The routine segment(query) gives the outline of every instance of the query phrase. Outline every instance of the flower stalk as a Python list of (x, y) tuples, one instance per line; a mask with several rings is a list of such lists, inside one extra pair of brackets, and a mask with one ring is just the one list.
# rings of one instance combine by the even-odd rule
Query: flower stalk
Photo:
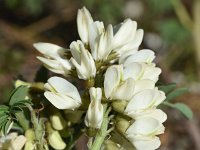
[(101, 147), (107, 135), (109, 134), (108, 130), (109, 120), (110, 122), (109, 118), (109, 114), (111, 110), (111, 107), (108, 107), (107, 104), (103, 104), (104, 110), (104, 114), (103, 121), (101, 127), (97, 133), (95, 138), (91, 146), (90, 148), (89, 146), (89, 150), (100, 150)]

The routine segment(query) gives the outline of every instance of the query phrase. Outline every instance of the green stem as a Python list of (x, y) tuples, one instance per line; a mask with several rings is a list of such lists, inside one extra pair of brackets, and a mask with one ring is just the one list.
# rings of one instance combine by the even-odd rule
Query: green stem
[(43, 125), (42, 120), (39, 120), (36, 116), (35, 112), (31, 106), (28, 106), (29, 109), (31, 113), (31, 121), (33, 125), (35, 134), (35, 139), (37, 143), (36, 142), (37, 148), (39, 150), (44, 150), (45, 144), (43, 140), (44, 128), (43, 130), (42, 123)]
[(91, 150), (100, 150), (101, 147), (104, 141), (104, 140), (108, 134), (107, 128), (108, 129), (109, 120), (108, 116), (110, 111), (111, 111), (111, 108), (108, 108), (107, 110), (107, 104), (104, 104), (104, 116), (102, 124), (100, 129), (96, 136), (94, 141), (90, 149)]

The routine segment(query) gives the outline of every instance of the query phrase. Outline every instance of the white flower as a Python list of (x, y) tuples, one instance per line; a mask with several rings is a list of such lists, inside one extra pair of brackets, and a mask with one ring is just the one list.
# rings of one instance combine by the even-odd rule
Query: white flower
[(78, 76), (80, 79), (84, 79), (85, 80), (95, 76), (96, 74), (96, 68), (95, 63), (91, 55), (87, 49), (86, 49), (81, 41), (76, 41), (78, 42), (72, 42), (70, 46), (70, 49), (73, 56), (70, 60), (71, 60), (71, 62), (76, 68)]
[(113, 46), (113, 50), (119, 54), (120, 55), (125, 52), (129, 50), (137, 50), (142, 41), (143, 37), (143, 30), (139, 29), (137, 31), (137, 24), (136, 22), (131, 20), (132, 19), (126, 19), (121, 25), (117, 31), (116, 32), (114, 36)]
[(89, 45), (91, 50), (94, 50), (96, 45), (95, 44), (95, 40), (96, 42), (97, 38), (99, 38), (101, 34), (105, 32), (105, 30), (103, 22), (97, 21), (93, 22), (89, 27)]
[(136, 80), (149, 79), (155, 82), (158, 81), (158, 78), (161, 72), (161, 69), (157, 67), (156, 68), (154, 64), (148, 64), (136, 62), (134, 62), (124, 67), (124, 74), (125, 78), (132, 78)]
[(150, 117), (156, 119), (161, 123), (165, 122), (167, 120), (167, 116), (166, 113), (159, 109), (154, 109), (150, 111), (147, 112), (149, 113), (144, 113), (133, 117), (136, 119), (136, 120), (143, 117)]
[(100, 29), (99, 30), (96, 22), (90, 26), (90, 43), (91, 53), (94, 59), (97, 60), (103, 60), (107, 59), (108, 55), (109, 55), (112, 49), (113, 34), (113, 30), (112, 25), (108, 25), (107, 29), (105, 32), (104, 29), (105, 28), (101, 29), (103, 27), (100, 27)]
[(96, 128), (100, 128), (103, 120), (103, 105), (101, 104), (102, 92), (101, 88), (97, 88), (91, 87), (93, 88), (90, 88), (89, 92), (91, 101), (89, 106), (88, 109), (85, 119), (85, 123), (87, 127)]
[(75, 86), (66, 80), (62, 78), (58, 77), (54, 76), (56, 77), (51, 77), (48, 81), (44, 86), (48, 91), (45, 92), (44, 95), (53, 105), (59, 109), (73, 109), (78, 108), (81, 104), (81, 99), (77, 89)]
[(128, 53), (122, 54), (122, 55), (119, 59), (119, 64), (124, 64), (125, 66), (131, 64), (133, 62), (139, 62), (150, 63), (154, 60), (155, 56), (155, 54), (152, 50), (144, 49), (143, 50), (137, 51), (132, 51), (127, 54)]
[(85, 44), (88, 44), (89, 40), (89, 26), (92, 22), (93, 24), (93, 20), (89, 11), (84, 7), (83, 8), (78, 10), (77, 21), (78, 32), (81, 39)]
[(153, 150), (157, 149), (160, 145), (160, 141), (158, 137), (155, 136), (164, 133), (165, 128), (164, 127), (161, 122), (154, 118), (148, 117), (144, 117), (139, 119), (138, 119), (127, 129), (126, 134), (127, 137), (131, 143), (135, 146), (137, 150)]
[(66, 49), (63, 48), (54, 44), (46, 43), (35, 43), (33, 46), (41, 53), (45, 56), (43, 57), (38, 56), (37, 58), (43, 63), (46, 68), (55, 73), (61, 74), (66, 76), (67, 75), (68, 75), (72, 67), (70, 63), (67, 59), (61, 58), (63, 57), (65, 52), (66, 52)]
[(135, 84), (135, 80), (131, 78), (124, 78), (123, 73), (123, 66), (121, 65), (114, 65), (110, 67), (109, 67), (106, 72), (105, 74), (104, 85), (104, 89), (106, 98), (110, 99), (121, 100), (130, 100), (134, 93)]
[(152, 111), (161, 103), (166, 99), (165, 94), (164, 92), (153, 89), (147, 89), (140, 92), (139, 92), (133, 96), (133, 97), (129, 102), (125, 110), (125, 113), (133, 118), (137, 117), (138, 115), (150, 113)]
[(1, 137), (0, 138), (0, 149), (5, 150), (22, 150), (23, 146), (24, 146), (26, 141), (26, 137), (22, 135), (19, 135), (15, 132), (11, 132), (13, 133), (9, 133), (8, 135)]

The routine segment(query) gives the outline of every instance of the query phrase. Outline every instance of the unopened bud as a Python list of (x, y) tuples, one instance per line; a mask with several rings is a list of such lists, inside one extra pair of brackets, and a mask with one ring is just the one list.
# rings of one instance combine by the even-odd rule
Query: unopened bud
[(52, 125), (54, 129), (58, 130), (62, 130), (66, 127), (67, 123), (66, 122), (60, 113), (61, 112), (56, 112), (56, 113), (50, 116), (50, 120)]
[(119, 100), (117, 101), (113, 101), (112, 104), (114, 110), (120, 113), (123, 113), (126, 107), (128, 102), (124, 100)]
[(56, 150), (61, 150), (65, 149), (66, 145), (66, 144), (62, 139), (58, 131), (56, 131), (52, 128), (50, 123), (48, 122), (47, 121), (46, 126), (47, 131), (48, 135), (47, 138), (50, 145), (50, 146)]
[(122, 134), (124, 134), (126, 130), (127, 130), (130, 125), (130, 122), (127, 120), (121, 117), (118, 117), (116, 120), (116, 129)]
[(111, 140), (107, 140), (106, 142), (105, 140), (105, 148), (103, 149), (108, 150), (119, 150), (120, 148), (117, 143), (116, 143)]

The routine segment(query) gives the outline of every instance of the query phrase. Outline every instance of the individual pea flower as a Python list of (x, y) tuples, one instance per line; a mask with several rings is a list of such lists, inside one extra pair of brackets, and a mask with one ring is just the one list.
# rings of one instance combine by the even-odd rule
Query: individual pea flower
[(46, 68), (55, 73), (64, 75), (65, 76), (69, 75), (71, 68), (72, 70), (72, 66), (69, 61), (69, 60), (63, 58), (65, 53), (69, 50), (67, 50), (61, 47), (54, 44), (46, 43), (45, 43), (39, 42), (41, 43), (36, 43), (32, 45), (41, 53), (45, 56), (43, 57), (38, 56), (37, 58), (43, 63)]
[(136, 80), (148, 79), (153, 81), (156, 82), (158, 81), (159, 76), (161, 72), (161, 69), (157, 67), (155, 67), (155, 64), (148, 64), (136, 62), (133, 62), (131, 63), (126, 66), (124, 66), (125, 70), (124, 68), (124, 74), (125, 78), (132, 78)]
[(5, 150), (22, 150), (23, 146), (24, 146), (26, 141), (26, 137), (22, 135), (18, 135), (16, 132), (12, 132), (8, 134), (8, 135), (0, 137), (0, 149)]
[(91, 101), (89, 106), (88, 109), (85, 119), (85, 123), (87, 127), (94, 128), (98, 128), (96, 129), (100, 128), (103, 120), (103, 105), (101, 104), (102, 92), (101, 88), (97, 88), (91, 87), (89, 91)]
[(88, 44), (89, 40), (89, 27), (91, 23), (92, 25), (93, 21), (92, 17), (89, 11), (84, 7), (83, 8), (78, 10), (77, 21), (78, 32), (80, 37), (84, 44)]
[(160, 121), (154, 118), (148, 117), (145, 117), (138, 119), (128, 128), (126, 132), (126, 136), (129, 140), (135, 147), (138, 150), (153, 150), (158, 149), (161, 143), (157, 135), (164, 133), (165, 128), (164, 127)]
[(134, 62), (152, 63), (152, 61), (153, 61), (155, 57), (155, 53), (151, 50), (145, 49), (138, 51), (130, 51), (123, 54), (122, 55), (119, 59), (119, 64), (124, 64), (126, 66)]
[(116, 100), (127, 100), (127, 101), (131, 99), (134, 93), (135, 84), (135, 80), (132, 78), (128, 78), (124, 77), (124, 74), (123, 65), (114, 65), (110, 67), (109, 67), (106, 72), (105, 74), (104, 85), (104, 89), (105, 95), (107, 99)]
[(107, 30), (105, 31), (103, 23), (97, 21), (91, 24), (89, 30), (90, 28), (89, 37), (90, 41), (89, 41), (92, 57), (93, 55), (94, 60), (106, 60), (112, 49), (113, 34), (113, 30), (112, 25), (108, 25)]
[(152, 113), (153, 109), (154, 111), (156, 107), (165, 100), (166, 97), (164, 92), (154, 89), (148, 89), (141, 91), (134, 95), (127, 105), (125, 110), (124, 112), (128, 115), (133, 118), (137, 117), (139, 114), (139, 116), (145, 114)]
[(55, 77), (51, 77), (44, 86), (44, 88), (48, 91), (45, 91), (44, 95), (53, 105), (59, 109), (73, 109), (71, 110), (78, 108), (81, 104), (82, 103), (81, 100), (79, 93), (76, 87), (72, 84), (66, 80), (60, 77), (53, 76)]
[(70, 60), (71, 62), (76, 68), (77, 73), (79, 78), (82, 79), (87, 80), (85, 79), (93, 78), (96, 74), (96, 68), (95, 63), (89, 51), (86, 49), (81, 41), (77, 41), (76, 43), (75, 41), (70, 44), (70, 49), (73, 57)]
[[(117, 30), (114, 35), (114, 39), (112, 49), (120, 55), (121, 55), (125, 52), (131, 50), (137, 50), (142, 41), (143, 37), (143, 31), (142, 29), (138, 29), (137, 31), (137, 24), (136, 22), (131, 20), (132, 19), (126, 19), (122, 24), (121, 22), (120, 28), (118, 25), (115, 29)], [(116, 29), (117, 28), (119, 29)]]

